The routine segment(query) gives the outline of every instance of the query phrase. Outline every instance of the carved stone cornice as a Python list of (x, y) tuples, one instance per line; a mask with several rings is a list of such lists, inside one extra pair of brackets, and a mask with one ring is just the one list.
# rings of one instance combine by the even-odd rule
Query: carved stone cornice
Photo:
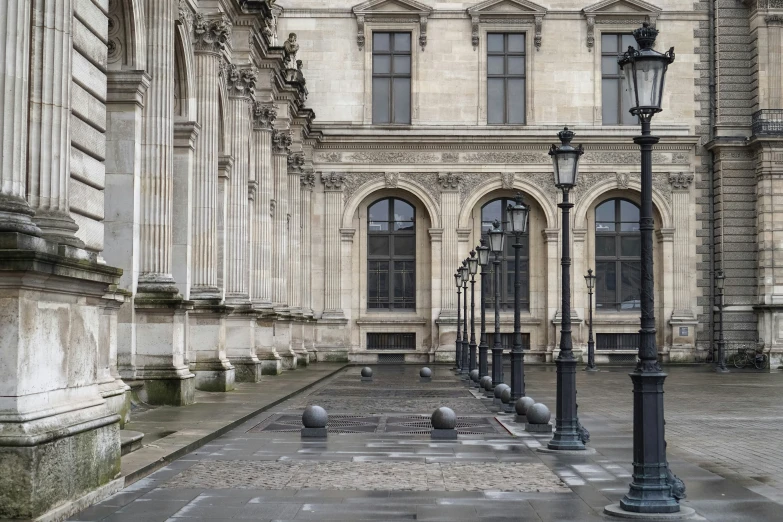
[(303, 172), (305, 161), (304, 152), (289, 152), (287, 158), (288, 172), (291, 174), (300, 174)]
[(237, 98), (251, 98), (255, 96), (255, 89), (258, 73), (257, 68), (253, 66), (244, 68), (241, 68), (234, 64), (228, 64), (226, 71), (226, 83), (229, 96)]
[[(546, 8), (529, 0), (487, 0), (467, 9), (468, 15), (471, 19), (472, 26), (471, 39), (474, 50), (478, 48), (480, 37), (480, 24), (495, 24), (529, 26), (534, 27), (534, 45), (536, 50), (540, 50), (542, 39), (542, 29), (543, 19), (547, 12)], [(507, 8), (502, 10), (497, 10), (497, 4), (505, 3)]]
[(253, 106), (253, 125), (255, 130), (271, 130), (274, 122), (277, 116), (277, 109), (275, 105), (271, 104), (266, 104), (262, 102), (256, 102)]
[(326, 191), (342, 191), (344, 185), (345, 179), (344, 174), (340, 173), (331, 172), (329, 173), (321, 173), (321, 181), (324, 185)]
[(300, 179), (302, 189), (308, 191), (313, 191), (315, 184), (315, 176), (313, 172), (305, 172), (301, 177), (301, 181)]
[(669, 173), (669, 182), (671, 186), (672, 190), (688, 190), (694, 178), (694, 175), (689, 173), (683, 172), (677, 173)]
[(452, 173), (442, 173), (438, 174), (438, 182), (442, 191), (459, 191), (460, 186), (461, 176), (457, 174)]
[(288, 149), (292, 143), (292, 138), (290, 132), (281, 131), (277, 130), (273, 130), (272, 143), (272, 147), (273, 153), (278, 154), (288, 154)]
[(216, 13), (208, 15), (198, 12), (195, 17), (195, 22), (193, 25), (193, 43), (195, 52), (203, 52), (220, 53), (230, 46), (230, 41), (232, 29), (232, 24), (226, 15), (221, 13)]
[(764, 17), (764, 22), (768, 25), (779, 26), (783, 26), (783, 16), (779, 15), (769, 15)]

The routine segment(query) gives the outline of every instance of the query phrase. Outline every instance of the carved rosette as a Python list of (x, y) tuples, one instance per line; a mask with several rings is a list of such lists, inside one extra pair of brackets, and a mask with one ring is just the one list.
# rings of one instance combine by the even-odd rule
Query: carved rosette
[(259, 130), (271, 130), (273, 123), (276, 119), (277, 115), (277, 109), (275, 105), (271, 104), (265, 104), (261, 102), (256, 102), (253, 107), (253, 119), (254, 129)]
[(278, 154), (283, 154), (287, 155), (289, 151), (288, 150), (292, 143), (292, 138), (290, 133), (282, 131), (274, 130), (272, 138), (272, 147), (273, 153)]
[(305, 173), (301, 177), (301, 186), (303, 190), (312, 191), (314, 190), (315, 182), (315, 176), (313, 172), (310, 171)]
[(448, 172), (450, 173), (444, 173), (438, 174), (438, 182), (442, 191), (458, 191), (461, 179), (460, 175)]
[(688, 190), (694, 178), (693, 174), (683, 172), (677, 173), (669, 173), (669, 183), (671, 184), (672, 190)]
[(249, 99), (255, 97), (255, 85), (257, 80), (258, 70), (253, 66), (245, 68), (241, 68), (234, 64), (229, 64), (227, 68), (226, 75), (227, 87), (229, 96)]
[(343, 188), (345, 180), (344, 174), (331, 172), (332, 173), (321, 173), (321, 181), (324, 185), (326, 191), (341, 191)]
[(292, 174), (302, 173), (304, 168), (305, 161), (304, 152), (289, 152), (287, 158), (288, 172)]
[(194, 50), (197, 52), (206, 52), (219, 53), (226, 49), (230, 42), (232, 27), (230, 20), (223, 14), (208, 17), (201, 13), (197, 13), (193, 27), (193, 38)]

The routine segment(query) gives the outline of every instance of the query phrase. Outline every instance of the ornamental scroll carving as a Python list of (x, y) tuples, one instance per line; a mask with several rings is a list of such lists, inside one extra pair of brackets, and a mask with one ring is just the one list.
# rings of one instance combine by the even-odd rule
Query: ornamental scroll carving
[(178, 11), (178, 19), (179, 23), (183, 25), (190, 31), (193, 23), (194, 18), (192, 12), (184, 0), (179, 0)]
[(304, 168), (305, 161), (304, 152), (289, 152), (287, 158), (288, 172), (293, 174), (302, 173)]
[(457, 174), (451, 173), (442, 173), (438, 175), (438, 182), (442, 191), (454, 191), (459, 190), (460, 180), (461, 182), (461, 176)]
[(290, 133), (282, 131), (274, 130), (272, 138), (272, 148), (274, 153), (279, 154), (288, 154), (288, 149), (292, 143), (292, 138)]
[(255, 86), (257, 79), (258, 72), (257, 68), (253, 66), (245, 68), (241, 68), (234, 64), (228, 64), (226, 72), (227, 87), (229, 96), (234, 97), (248, 98), (255, 96)]
[(300, 182), (301, 182), (301, 186), (303, 190), (312, 191), (314, 190), (315, 182), (315, 176), (313, 172), (307, 172), (302, 175)]
[(672, 190), (688, 190), (694, 178), (694, 175), (689, 173), (683, 172), (677, 173), (669, 173), (669, 182), (671, 185)]
[(344, 174), (331, 172), (332, 173), (321, 173), (321, 182), (325, 185), (325, 190), (330, 191), (342, 191), (345, 179)]
[(271, 104), (265, 104), (261, 102), (256, 102), (253, 107), (253, 117), (254, 129), (261, 130), (271, 130), (274, 122), (277, 116), (277, 109), (275, 105)]
[(201, 13), (197, 13), (193, 27), (193, 40), (195, 51), (200, 52), (206, 52), (219, 53), (226, 49), (230, 44), (232, 25), (229, 19), (224, 14), (207, 17)]

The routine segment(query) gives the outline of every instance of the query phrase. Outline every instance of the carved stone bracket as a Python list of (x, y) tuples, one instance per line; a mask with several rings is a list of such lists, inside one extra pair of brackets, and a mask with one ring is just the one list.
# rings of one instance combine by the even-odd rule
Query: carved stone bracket
[(399, 180), (400, 175), (396, 172), (385, 172), (384, 175), (386, 186), (388, 188), (397, 188)]
[(586, 15), (587, 25), (587, 47), (589, 51), (592, 51), (595, 41), (594, 31), (595, 25), (595, 15)]
[(272, 138), (273, 152), (277, 154), (288, 154), (288, 149), (292, 143), (292, 138), (290, 132), (274, 130)]
[(480, 35), (479, 31), (480, 25), (480, 17), (476, 16), (471, 16), (472, 32), (472, 45), (474, 50), (477, 50), (480, 40)]
[(671, 185), (672, 190), (688, 190), (694, 178), (694, 175), (689, 173), (683, 172), (677, 173), (669, 173), (669, 182)]
[(428, 20), (427, 16), (420, 16), (419, 23), (420, 25), (419, 42), (422, 52), (425, 48), (427, 43), (427, 26)]
[(535, 33), (534, 38), (534, 45), (537, 51), (540, 50), (541, 45), (542, 41), (542, 31), (543, 15), (539, 15), (534, 18)]
[(206, 52), (219, 53), (229, 47), (232, 29), (232, 24), (226, 15), (222, 14), (217, 14), (210, 16), (206, 16), (201, 13), (197, 13), (193, 27), (193, 38), (194, 50), (197, 52)]
[(340, 173), (331, 172), (329, 173), (321, 173), (321, 181), (324, 185), (325, 191), (342, 191), (344, 185), (345, 179), (344, 174)]
[(357, 15), (357, 26), (358, 24), (357, 40), (358, 46), (360, 50), (364, 50), (365, 40), (365, 36), (364, 32), (365, 26), (365, 16), (361, 15)]
[(277, 109), (275, 105), (271, 104), (265, 104), (261, 102), (256, 102), (253, 107), (253, 115), (254, 129), (259, 130), (272, 130), (272, 125), (276, 119), (277, 115)]
[(507, 189), (513, 189), (516, 175), (516, 173), (512, 172), (502, 172), (500, 174), (501, 180), (501, 184), (502, 188)]
[(458, 191), (460, 187), (461, 175), (452, 173), (442, 173), (438, 174), (438, 182), (442, 191)]
[(258, 70), (253, 66), (245, 68), (241, 68), (234, 64), (229, 64), (227, 68), (227, 77), (226, 75), (228, 93), (230, 97), (253, 98), (255, 95), (255, 85), (257, 80)]
[(642, 0), (602, 0), (581, 10), (586, 20), (587, 30), (587, 38), (586, 43), (588, 50), (592, 51), (595, 44), (595, 25), (609, 25), (636, 26), (648, 21), (654, 27), (661, 11), (658, 7)]

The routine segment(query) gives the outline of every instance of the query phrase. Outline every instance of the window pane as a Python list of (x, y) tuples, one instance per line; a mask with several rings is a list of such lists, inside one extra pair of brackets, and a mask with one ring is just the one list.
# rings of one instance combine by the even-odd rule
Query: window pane
[(596, 241), (595, 254), (596, 257), (616, 257), (616, 249), (615, 236), (610, 236), (596, 235), (595, 240)]
[(625, 52), (629, 46), (633, 46), (635, 48), (639, 47), (632, 34), (625, 34), (621, 36), (621, 46), (620, 51)]
[(521, 75), (525, 74), (525, 57), (515, 57), (511, 56), (513, 57), (508, 57), (508, 74)]
[(410, 65), (411, 56), (394, 56), (394, 74), (410, 74), (411, 70)]
[(373, 33), (373, 51), (390, 51), (390, 33)]
[(385, 235), (376, 236), (374, 235), (368, 235), (368, 255), (373, 256), (387, 256), (390, 254), (389, 247), (389, 236)]
[(389, 221), (389, 199), (385, 199), (379, 201), (375, 203), (370, 207), (368, 212), (370, 221)]
[(596, 210), (596, 222), (615, 222), (615, 200), (609, 200), (598, 206)]
[(596, 309), (606, 308), (613, 309), (616, 305), (616, 262), (596, 262)]
[(621, 106), (621, 117), (623, 125), (638, 125), (638, 118), (632, 115), (629, 111), (630, 102), (628, 96), (620, 96), (622, 105)]
[(619, 79), (602, 79), (602, 123), (605, 125), (614, 125), (619, 124), (619, 116), (618, 112), (619, 108), (619, 103), (618, 99), (619, 95)]
[(633, 222), (638, 223), (640, 217), (640, 213), (639, 208), (634, 203), (624, 200), (620, 201), (620, 211), (621, 221), (626, 222)]
[(502, 200), (495, 200), (485, 205), (482, 209), (482, 222), (491, 224), (494, 220), (500, 220), (501, 216), (501, 212)]
[(487, 120), (489, 124), (498, 123), (505, 123), (505, 95), (504, 80), (500, 79), (488, 79), (487, 84), (487, 93), (488, 97), (487, 106)]
[(390, 70), (391, 56), (389, 55), (373, 55), (373, 74), (388, 74), (392, 71)]
[(619, 68), (617, 58), (613, 56), (603, 56), (601, 61), (602, 67), (602, 75), (619, 75)]
[(394, 203), (394, 221), (412, 221), (414, 217), (414, 207), (406, 202), (395, 198)]
[(390, 80), (386, 78), (373, 78), (373, 123), (389, 123), (390, 121), (389, 107), (390, 93)]
[(614, 232), (615, 230), (615, 223), (613, 222), (597, 222), (596, 225), (596, 232)]
[(508, 34), (508, 52), (515, 53), (521, 53), (525, 51), (525, 38), (524, 34)]
[(488, 52), (504, 52), (504, 39), (503, 34), (493, 33), (487, 35), (487, 46)]
[(605, 34), (601, 36), (601, 52), (604, 53), (617, 52), (617, 36), (610, 34)]
[(508, 79), (508, 104), (509, 108), (508, 123), (525, 123), (525, 79)]
[(415, 236), (411, 235), (398, 235), (393, 237), (394, 245), (394, 256), (415, 256)]
[(621, 255), (625, 257), (636, 257), (640, 256), (640, 251), (641, 239), (639, 235), (633, 236), (625, 236), (620, 238), (621, 244)]
[(621, 268), (621, 310), (632, 310), (640, 308), (640, 291), (641, 285), (640, 262), (623, 262)]
[(410, 52), (411, 48), (411, 33), (394, 33), (394, 51), (399, 52)]
[(394, 123), (410, 123), (410, 88), (411, 84), (409, 78), (394, 78), (393, 90), (394, 96), (393, 104), (394, 108)]
[(488, 56), (487, 67), (487, 73), (490, 75), (500, 75), (504, 74), (504, 56)]

